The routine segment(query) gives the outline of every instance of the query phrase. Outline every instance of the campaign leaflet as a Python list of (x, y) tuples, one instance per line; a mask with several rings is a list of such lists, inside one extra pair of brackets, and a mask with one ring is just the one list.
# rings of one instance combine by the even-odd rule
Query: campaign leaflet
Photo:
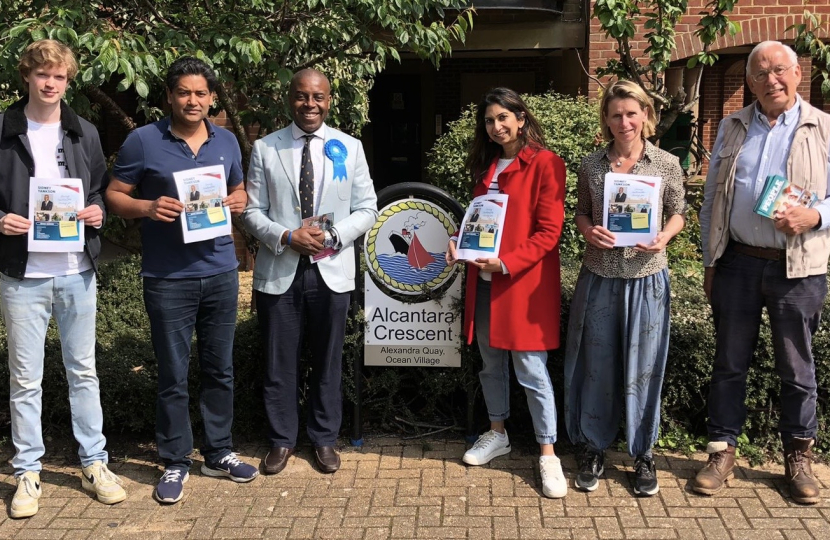
[(230, 211), (222, 202), (227, 195), (227, 186), (224, 168), (222, 165), (211, 166), (186, 170), (173, 173), (180, 200), (185, 206), (180, 220), (183, 234), (184, 243), (192, 243), (232, 234)]
[(459, 233), (457, 248), (457, 256), (459, 260), (474, 260), (478, 258), (498, 258), (508, 201), (508, 194), (488, 194), (474, 198), (463, 219)]
[(766, 180), (762, 193), (755, 205), (754, 212), (765, 217), (777, 220), (786, 209), (792, 206), (802, 206), (809, 209), (818, 202), (818, 197), (810, 191), (791, 183), (784, 177), (777, 175), (769, 175)]
[(658, 207), (662, 177), (615, 173), (607, 173), (605, 177), (603, 204), (603, 226), (615, 235), (615, 247), (634, 246), (639, 243), (648, 244), (653, 240), (659, 231), (656, 208)]
[[(313, 216), (302, 220), (303, 227), (316, 227), (325, 232), (330, 230), (333, 225), (333, 212), (332, 212), (318, 216)], [(311, 262), (316, 263), (337, 253), (337, 252), (333, 247), (329, 247), (323, 249), (319, 252), (311, 257)]]
[(29, 198), (29, 220), (33, 223), (28, 232), (28, 252), (83, 252), (85, 242), (84, 228), (77, 218), (77, 213), (84, 208), (86, 199), (81, 180), (76, 178), (39, 178), (31, 177), (30, 181)]

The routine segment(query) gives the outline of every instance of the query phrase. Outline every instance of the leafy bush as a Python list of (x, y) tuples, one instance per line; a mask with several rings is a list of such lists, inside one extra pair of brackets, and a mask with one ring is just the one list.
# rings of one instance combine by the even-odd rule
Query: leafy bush
[[(154, 431), (157, 370), (149, 335), (149, 324), (144, 310), (138, 258), (125, 258), (102, 266), (99, 280), (97, 342), (96, 352), (107, 435), (136, 434), (150, 437)], [(363, 372), (363, 411), (366, 428), (387, 431), (412, 431), (415, 424), (426, 423), (435, 426), (455, 426), (458, 433), (466, 426), (468, 411), (476, 429), (487, 425), (486, 410), (478, 388), (477, 374), (481, 364), (475, 347), (463, 347), (462, 369), (438, 368), (366, 368)], [(672, 273), (672, 320), (669, 358), (663, 393), (663, 425), (659, 446), (688, 451), (705, 444), (706, 399), (715, 343), (709, 307), (702, 292), (701, 272)], [(781, 449), (777, 434), (779, 381), (775, 371), (768, 325), (762, 329), (760, 342), (749, 375), (747, 404), (749, 412), (741, 447), (744, 454), (757, 459)], [(251, 439), (261, 437), (265, 419), (261, 395), (263, 368), (259, 332), (255, 316), (243, 308), (239, 314), (234, 351), (235, 373), (235, 433)], [(46, 430), (70, 437), (70, 415), (58, 333), (52, 324), (47, 334), (43, 401), (43, 423)], [(830, 306), (826, 306), (814, 344), (819, 390), (819, 451), (830, 451), (827, 404), (830, 396)], [(344, 353), (344, 435), (349, 431), (354, 393), (352, 360), (362, 351), (362, 313), (350, 319)], [(524, 393), (512, 378), (510, 436), (532, 443), (532, 427)], [(562, 318), (562, 344), (565, 340), (570, 303), (580, 265), (565, 258), (562, 270), (563, 309)], [(548, 363), (560, 411), (563, 393), (562, 368), (564, 349), (551, 352)], [(198, 396), (199, 383), (195, 350), (189, 382), (192, 396)], [(194, 431), (201, 430), (197, 399), (190, 400)], [(0, 322), (0, 359), (7, 357), (6, 331)], [(0, 362), (0, 380), (8, 381), (8, 362)], [(0, 401), (8, 401), (8, 384), (0, 385)], [(561, 443), (566, 441), (564, 425), (560, 425)], [(472, 408), (468, 409), (467, 388), (471, 390)]]

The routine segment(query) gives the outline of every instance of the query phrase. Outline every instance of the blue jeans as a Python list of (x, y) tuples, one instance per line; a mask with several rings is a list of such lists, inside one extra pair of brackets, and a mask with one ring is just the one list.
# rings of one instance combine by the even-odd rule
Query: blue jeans
[(504, 421), (510, 416), (509, 395), (509, 376), (508, 353), (512, 354), (514, 370), (518, 381), (525, 390), (534, 428), (536, 440), (539, 444), (552, 444), (556, 442), (557, 432), (557, 419), (552, 384), (546, 365), (547, 351), (511, 351), (489, 347), (491, 283), (479, 279), (477, 285), (475, 312), (476, 338), (483, 361), (483, 368), (479, 375), (490, 421)]
[(780, 399), (781, 412), (779, 430), (785, 445), (793, 438), (815, 438), (818, 427), (816, 412), (817, 388), (814, 360), (811, 349), (812, 337), (818, 328), (827, 287), (827, 279), (825, 274), (794, 279), (786, 278), (786, 261), (772, 261), (740, 254), (728, 248), (715, 266), (712, 293), (712, 304), (716, 334), (716, 349), (708, 403), (709, 420), (707, 426), (711, 441), (725, 441), (734, 446), (742, 430), (747, 414), (745, 402), (748, 369), (758, 340), (763, 308), (766, 307), (769, 316), (776, 370), (781, 380)]
[(230, 453), (232, 445), (231, 429), (233, 418), (233, 343), (237, 318), (238, 274), (235, 270), (203, 278), (167, 279), (144, 277), (144, 299), (151, 326), (151, 337), (158, 364), (158, 383), (156, 436), (159, 454), (166, 468), (188, 469), (192, 463), (188, 457), (194, 446), (189, 414), (188, 376), (192, 338), (195, 328), (201, 376), (200, 410), (204, 425), (204, 442), (201, 452), (207, 463), (215, 463)]
[(96, 277), (92, 269), (79, 274), (49, 278), (31, 278), (17, 279), (0, 274), (0, 303), (8, 337), (12, 438), (16, 451), (12, 463), (16, 477), (27, 471), (39, 472), (42, 468), (40, 460), (45, 450), (41, 429), (42, 388), (45, 338), (50, 317), (54, 316), (61, 338), (62, 357), (67, 376), (73, 433), (79, 445), (79, 454), (83, 467), (98, 461), (107, 462), (106, 440), (102, 433), (103, 420), (95, 361)]

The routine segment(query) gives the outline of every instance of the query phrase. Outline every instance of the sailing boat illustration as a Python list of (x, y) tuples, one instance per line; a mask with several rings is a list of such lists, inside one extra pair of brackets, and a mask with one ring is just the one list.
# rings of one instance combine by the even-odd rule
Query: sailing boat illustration
[(400, 233), (394, 231), (389, 234), (389, 239), (396, 253), (406, 254), (409, 265), (414, 268), (420, 270), (435, 262), (435, 258), (425, 249), (414, 231), (410, 232), (407, 228), (403, 228)]

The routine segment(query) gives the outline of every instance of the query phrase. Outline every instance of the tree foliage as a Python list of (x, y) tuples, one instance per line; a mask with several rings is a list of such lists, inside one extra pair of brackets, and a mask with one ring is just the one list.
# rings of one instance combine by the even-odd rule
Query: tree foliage
[(822, 38), (830, 35), (830, 22), (818, 15), (814, 14), (806, 9), (803, 15), (803, 22), (789, 27), (786, 31), (795, 31), (796, 35), (794, 46), (797, 53), (801, 55), (808, 54), (814, 59), (812, 78), (821, 78), (821, 93), (826, 98), (830, 98), (830, 45), (826, 44)]
[[(637, 82), (654, 100), (660, 122), (657, 132), (658, 138), (673, 122), (679, 113), (690, 111), (696, 102), (703, 69), (697, 69), (693, 95), (689, 99), (682, 87), (671, 95), (665, 84), (665, 72), (670, 66), (676, 46), (676, 26), (688, 11), (688, 0), (597, 0), (593, 9), (593, 15), (599, 22), (606, 36), (616, 40), (619, 57), (609, 60), (606, 65), (596, 70), (599, 77), (612, 76)], [(690, 58), (687, 64), (688, 68), (712, 66), (718, 58), (710, 49), (718, 37), (736, 34), (740, 28), (737, 23), (729, 21), (727, 16), (733, 9), (738, 0), (710, 0), (698, 14), (699, 18), (694, 34), (702, 44), (701, 52)], [(646, 61), (641, 61), (633, 47), (633, 41), (644, 39), (648, 44), (644, 51)], [(646, 32), (641, 36), (641, 28)]]
[[(81, 70), (73, 89), (66, 97), (74, 108), (87, 114), (103, 108), (129, 128), (160, 117), (164, 88), (162, 78), (168, 66), (179, 56), (192, 55), (211, 63), (223, 83), (218, 91), (218, 107), (227, 113), (245, 156), (250, 150), (246, 128), (253, 126), (266, 133), (288, 122), (289, 114), (284, 102), (288, 82), (296, 70), (314, 66), (326, 72), (332, 84), (334, 96), (329, 123), (355, 133), (367, 122), (367, 93), (373, 80), (390, 59), (397, 61), (404, 50), (437, 64), (442, 56), (450, 54), (453, 40), (463, 41), (472, 24), (471, 12), (463, 10), (466, 0), (220, 0), (181, 2), (166, 0), (66, 0), (58, 3), (45, 0), (4, 0), (0, 6), (0, 19), (6, 23), (0, 34), (0, 95), (8, 101), (14, 89), (20, 87), (15, 63), (26, 46), (34, 40), (49, 37), (67, 43), (79, 56)], [(134, 90), (139, 98), (137, 111), (124, 111), (100, 88), (113, 83), (118, 91)]]

